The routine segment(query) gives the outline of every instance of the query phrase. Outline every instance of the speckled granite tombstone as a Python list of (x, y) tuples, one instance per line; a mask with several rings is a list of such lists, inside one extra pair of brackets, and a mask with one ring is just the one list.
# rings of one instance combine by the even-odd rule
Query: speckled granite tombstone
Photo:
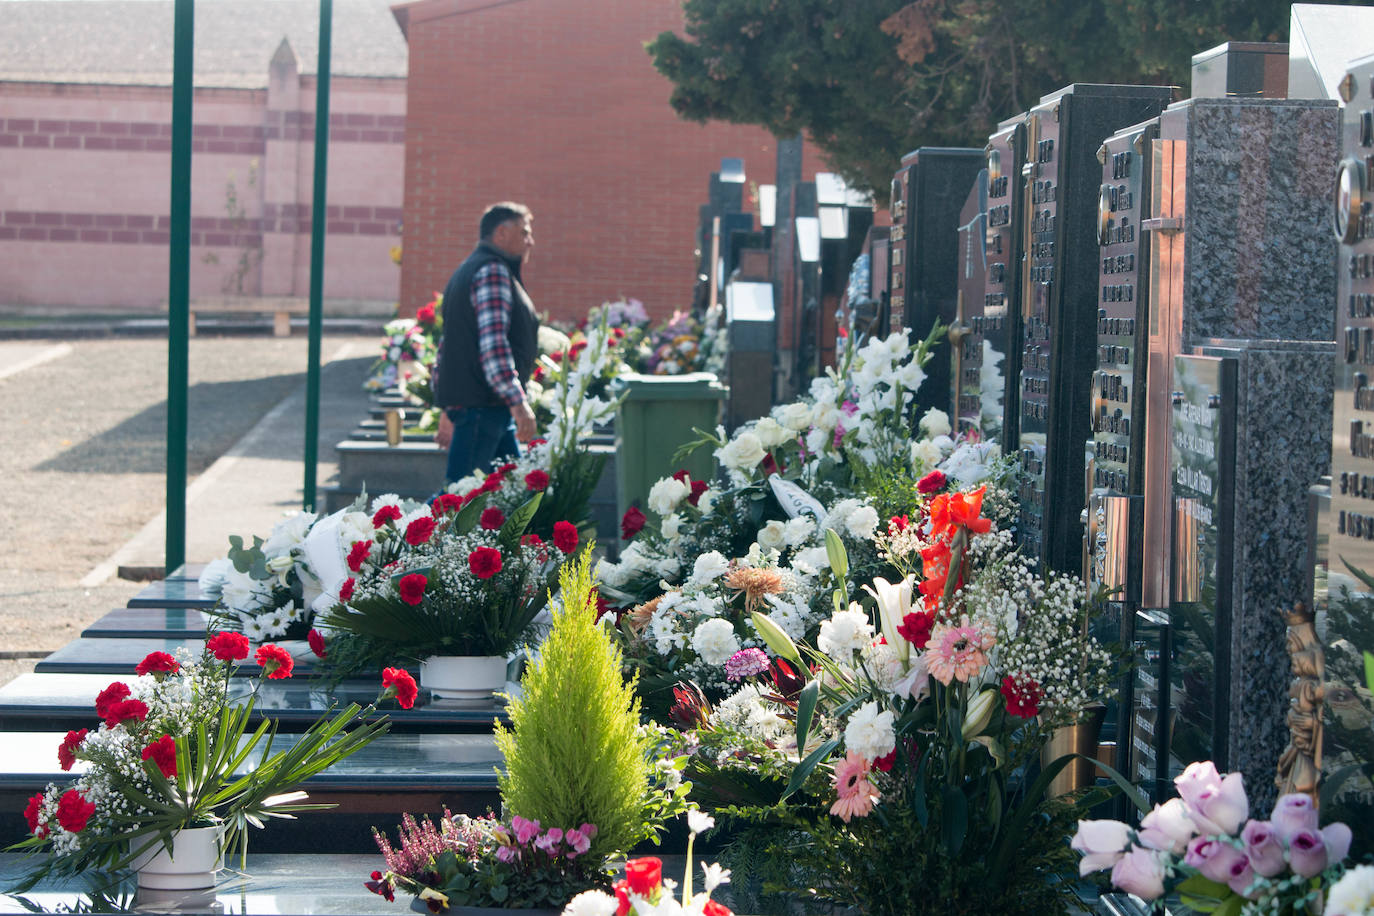
[[(1170, 107), (1161, 117), (1153, 168), (1155, 215), (1142, 226), (1153, 233), (1148, 430), (1163, 430), (1175, 395), (1153, 370), (1184, 354), (1228, 358), (1235, 366), (1235, 404), (1232, 514), (1220, 529), (1232, 531), (1230, 549), (1222, 554), (1231, 599), (1215, 611), (1216, 665), (1216, 715), (1207, 723), (1211, 740), (1186, 748), (1178, 746), (1188, 712), (1182, 707), (1169, 752), (1171, 771), (1209, 755), (1222, 767), (1243, 770), (1253, 806), (1266, 811), (1274, 796), (1273, 773), (1285, 743), (1288, 671), (1280, 609), (1303, 597), (1307, 488), (1329, 470), (1334, 344), (1335, 249), (1328, 226), (1330, 180), (1338, 157), (1337, 107), (1325, 101), (1222, 98), (1189, 100)], [(1177, 561), (1187, 543), (1175, 540), (1177, 481), (1169, 481), (1171, 444), (1152, 433), (1147, 455), (1146, 544), (1157, 534), (1172, 546), (1162, 554)], [(1182, 617), (1178, 577), (1165, 571), (1158, 580), (1176, 618)], [(1153, 577), (1146, 569), (1146, 593)]]

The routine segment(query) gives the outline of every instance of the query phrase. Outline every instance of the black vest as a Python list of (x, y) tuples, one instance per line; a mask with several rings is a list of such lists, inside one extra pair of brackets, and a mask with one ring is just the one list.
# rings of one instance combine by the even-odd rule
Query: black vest
[(487, 407), (506, 406), (487, 383), (479, 359), (476, 313), (471, 297), (473, 278), (482, 267), (495, 261), (503, 262), (511, 273), (514, 296), (510, 313), (508, 338), (515, 366), (522, 385), (528, 381), (538, 354), (537, 335), (539, 320), (532, 303), (520, 280), (520, 260), (513, 258), (484, 240), (454, 273), (443, 293), (443, 337), (438, 362), (438, 379), (435, 391), (436, 404), (445, 407)]

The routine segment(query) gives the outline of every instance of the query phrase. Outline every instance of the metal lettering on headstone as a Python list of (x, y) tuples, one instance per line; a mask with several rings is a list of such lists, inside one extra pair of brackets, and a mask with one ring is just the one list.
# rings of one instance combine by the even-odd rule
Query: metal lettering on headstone
[(1019, 417), (1015, 387), (1018, 383), (1021, 355), (1020, 295), (1023, 197), (1020, 193), (1020, 177), (1025, 158), (1025, 128), (1023, 119), (1019, 117), (1002, 124), (990, 137), (986, 149), (988, 180), (985, 255), (987, 263), (983, 296), (984, 337), (994, 352), (1003, 355), (1003, 423), (1000, 437), (1004, 454), (1015, 453), (1019, 440)]
[(1169, 87), (1137, 87), (1076, 84), (1044, 98), (1027, 116), (1027, 161), (1022, 175), (1024, 250), (1021, 297), (1022, 347), (1019, 392), (1019, 453), (1022, 476), (1018, 538), (1023, 549), (1048, 569), (1077, 573), (1082, 567), (1083, 449), (1089, 433), (1089, 416), (1082, 407), (1089, 402), (1091, 377), (1084, 369), (1093, 365), (1096, 346), (1098, 281), (1097, 222), (1100, 167), (1095, 157), (1100, 145), (1114, 130), (1159, 114), (1173, 94)]
[(978, 173), (960, 214), (957, 239), (957, 269), (958, 301), (956, 322), (949, 330), (949, 339), (955, 361), (953, 371), (954, 383), (953, 416), (958, 432), (999, 439), (1002, 423), (1002, 372), (1005, 356), (995, 350), (987, 335), (989, 318), (984, 312), (983, 291), (986, 280), (986, 244), (987, 170)]
[[(1325, 753), (1321, 765), (1327, 775), (1367, 760), (1374, 703), (1364, 685), (1361, 650), (1373, 650), (1374, 590), (1353, 572), (1374, 573), (1374, 388), (1370, 388), (1374, 377), (1374, 56), (1354, 62), (1338, 88), (1345, 104), (1341, 124), (1341, 150), (1331, 200), (1332, 226), (1339, 248), (1337, 263), (1336, 326), (1336, 383), (1331, 461), (1330, 504), (1317, 547), (1324, 548), (1326, 606), (1316, 605), (1320, 620), (1325, 624)], [(1374, 791), (1367, 780), (1355, 780), (1342, 791), (1336, 804), (1354, 820), (1368, 822), (1374, 815)]]

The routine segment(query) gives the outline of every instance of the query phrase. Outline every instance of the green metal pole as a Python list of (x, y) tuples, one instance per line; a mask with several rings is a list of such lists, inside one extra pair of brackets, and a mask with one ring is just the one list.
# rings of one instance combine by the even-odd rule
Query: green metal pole
[(324, 250), (326, 219), (326, 186), (330, 112), (329, 107), (332, 0), (321, 0), (320, 14), (314, 147), (314, 174), (312, 206), (311, 268), (309, 294), (308, 349), (303, 499), (305, 511), (314, 511), (316, 503), (317, 443), (319, 432), (319, 405), (322, 316), (322, 287), (324, 271)]
[(167, 415), (165, 571), (169, 574), (185, 562), (186, 519), (188, 345), (192, 128), (194, 22), (194, 0), (176, 0), (174, 10), (174, 49), (170, 207), (168, 380)]

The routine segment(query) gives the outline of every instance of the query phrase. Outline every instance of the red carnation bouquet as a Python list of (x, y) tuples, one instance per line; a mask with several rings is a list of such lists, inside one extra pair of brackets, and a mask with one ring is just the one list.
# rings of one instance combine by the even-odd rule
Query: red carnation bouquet
[(365, 556), (341, 591), (341, 600), (324, 618), (325, 627), (344, 633), (355, 643), (349, 654), (359, 657), (424, 659), (437, 655), (497, 656), (511, 653), (529, 633), (532, 623), (544, 606), (559, 563), (578, 549), (579, 537), (576, 527), (565, 521), (554, 522), (550, 540), (526, 531), (543, 498), (538, 492), (511, 512), (488, 502), (484, 493), (467, 500), (450, 495), (434, 502), (435, 524), (424, 539), (390, 556), (384, 564)]
[[(199, 657), (182, 648), (176, 655), (152, 652), (137, 667), (137, 677), (112, 682), (97, 695), (91, 727), (69, 732), (56, 751), (61, 769), (81, 773), (70, 785), (51, 784), (31, 798), (24, 813), (31, 835), (10, 849), (46, 855), (28, 884), (49, 873), (70, 874), (127, 867), (132, 860), (185, 828), (220, 826), (224, 849), (246, 855), (247, 824), (261, 827), (266, 819), (327, 806), (308, 804), (300, 783), (367, 745), (390, 727), (386, 717), (368, 721), (377, 704), (364, 709), (355, 704), (327, 713), (302, 735), (277, 735), (270, 719), (248, 731), (260, 680), (291, 677), (292, 657), (271, 643), (257, 648), (254, 659), (263, 669), (246, 698), (232, 697), (229, 688), (234, 669), (250, 655), (249, 639), (239, 632), (213, 633)], [(377, 702), (395, 697), (404, 708), (414, 702), (415, 683), (405, 671), (388, 670)]]

